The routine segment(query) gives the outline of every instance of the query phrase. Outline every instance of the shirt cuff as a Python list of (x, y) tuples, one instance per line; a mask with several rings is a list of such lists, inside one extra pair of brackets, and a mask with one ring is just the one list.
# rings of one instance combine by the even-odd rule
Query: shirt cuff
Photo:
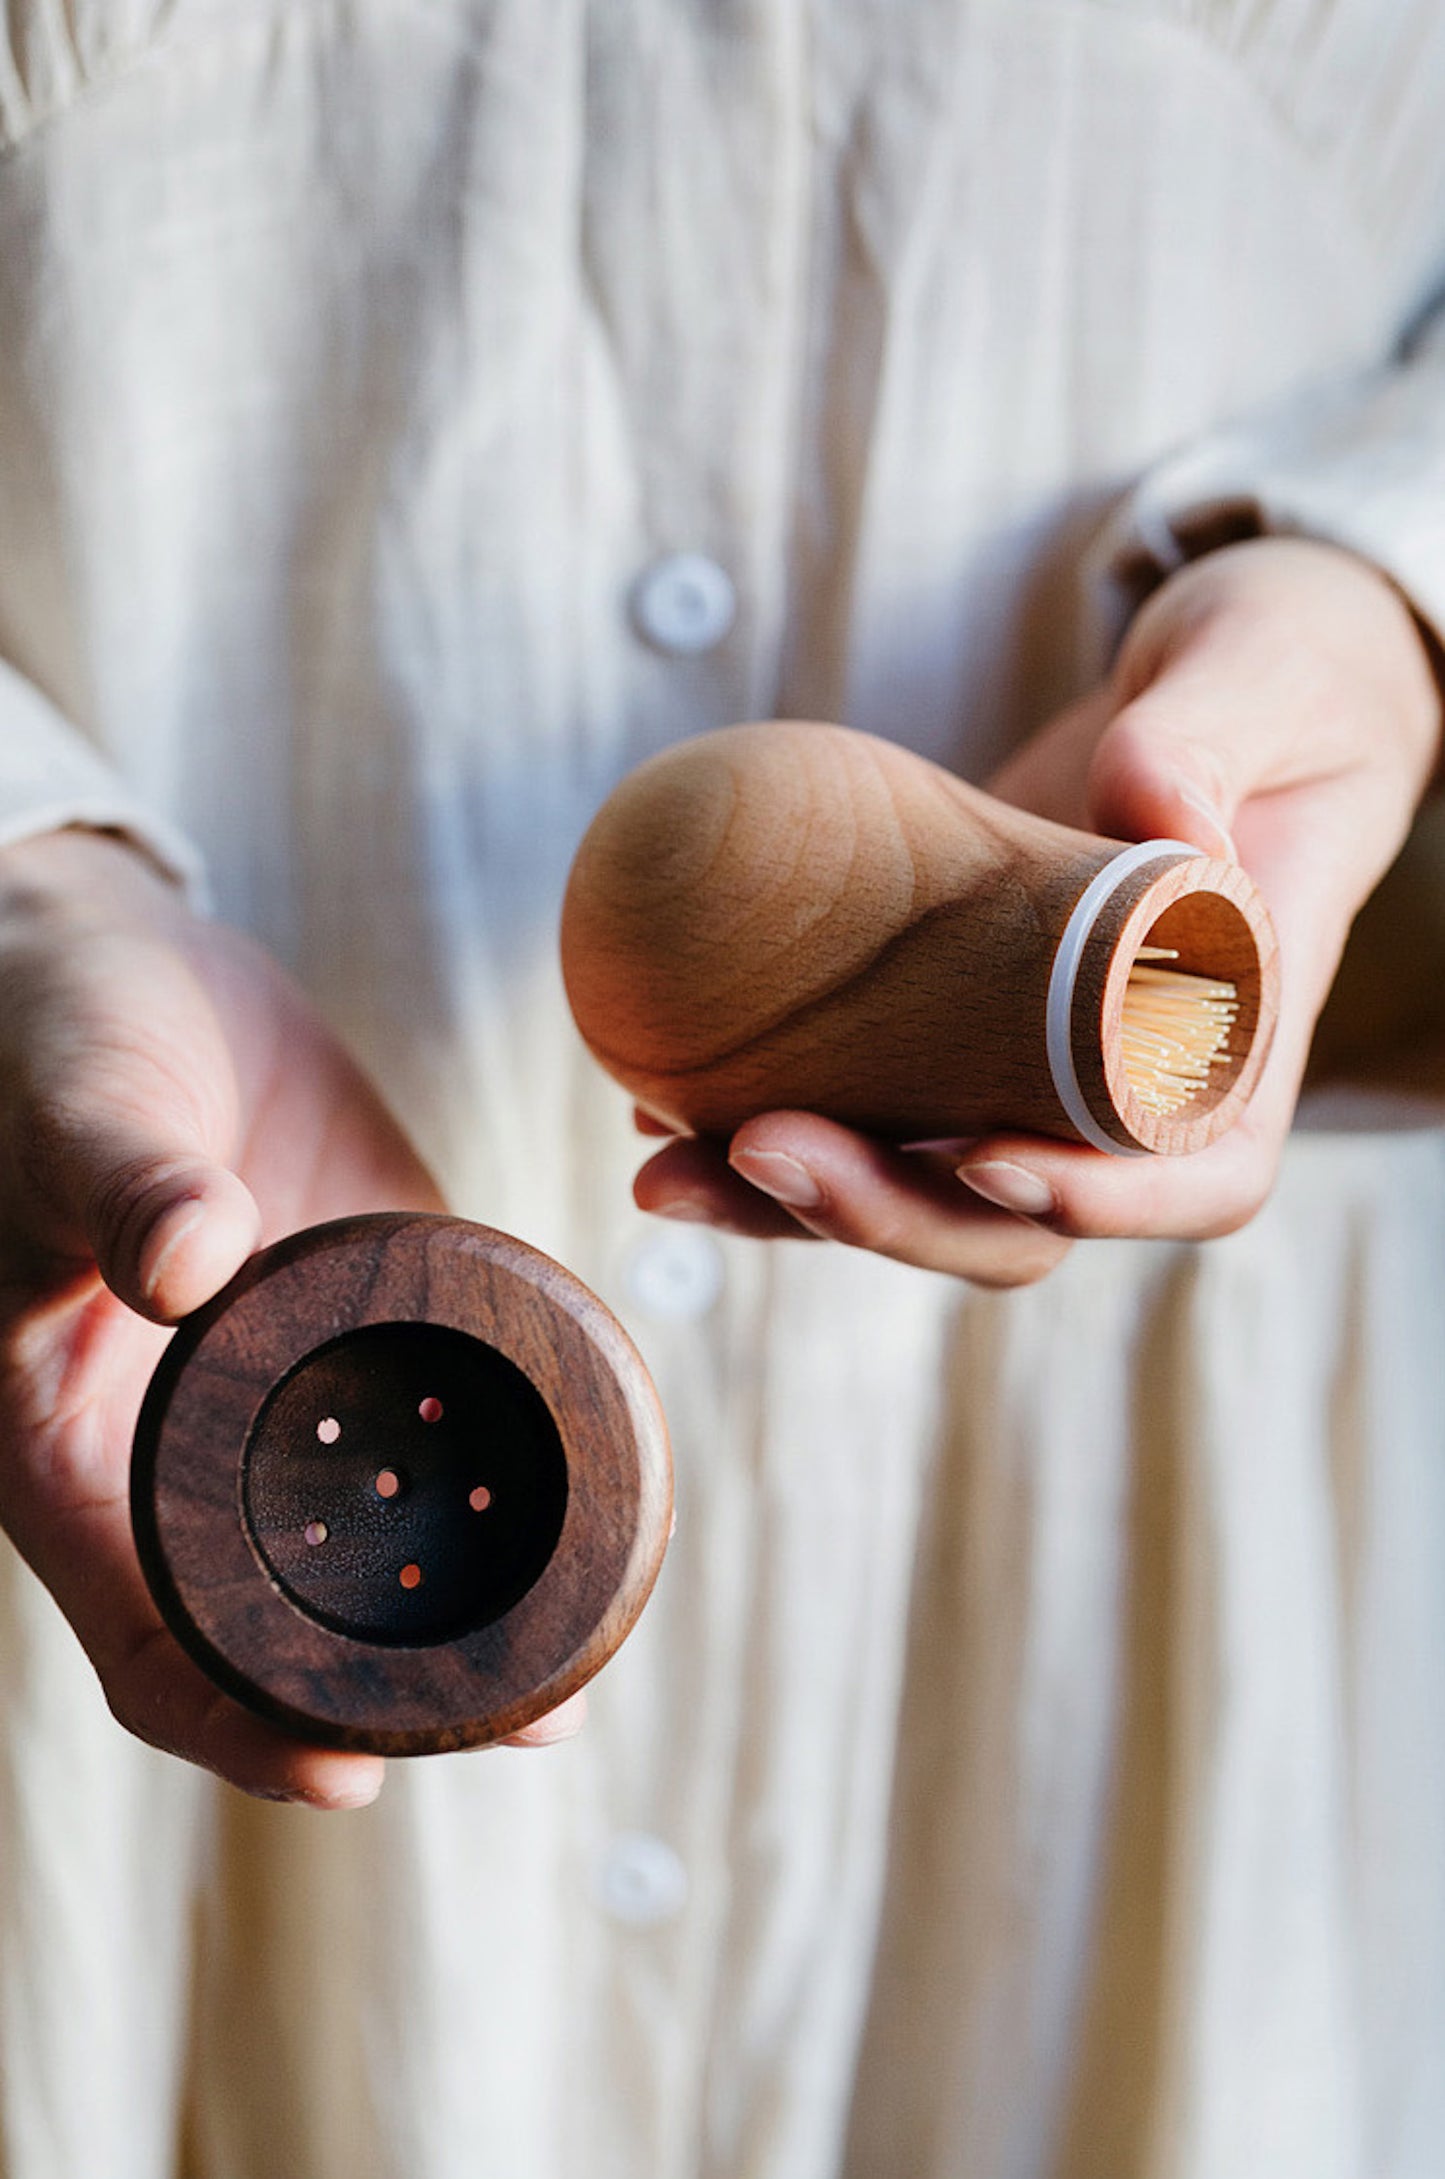
[(0, 661), (0, 849), (57, 829), (83, 827), (123, 836), (186, 894), (197, 913), (209, 913), (211, 906), (202, 857), (186, 836), (145, 802), (31, 682)]
[(1135, 606), (1173, 569), (1223, 545), (1267, 533), (1327, 541), (1365, 558), (1396, 584), (1438, 646), (1445, 648), (1445, 318), (1442, 313), (1403, 359), (1352, 379), (1312, 390), (1186, 445), (1146, 472), (1115, 514), (1102, 541), (1102, 566), (1125, 607)]

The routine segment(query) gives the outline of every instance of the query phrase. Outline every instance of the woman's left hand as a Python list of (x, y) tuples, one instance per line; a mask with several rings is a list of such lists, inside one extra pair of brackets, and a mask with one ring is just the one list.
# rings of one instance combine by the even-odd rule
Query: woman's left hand
[(1056, 820), (1123, 840), (1178, 838), (1238, 861), (1261, 888), (1277, 925), (1282, 957), (1282, 1008), (1272, 1054), (1253, 1100), (1236, 1126), (1207, 1150), (1185, 1158), (1125, 1159), (1031, 1134), (998, 1134), (945, 1149), (902, 1151), (805, 1112), (774, 1112), (750, 1120), (723, 1149), (695, 1139), (672, 1139), (639, 1172), (635, 1192), (641, 1208), (761, 1237), (827, 1237), (995, 1287), (1028, 1284), (1047, 1274), (1075, 1238), (1110, 1236), (1205, 1238), (1238, 1229), (1267, 1199), (1294, 1113), (1310, 1041), (1354, 916), (1398, 851), (1437, 760), (1442, 702), (1424, 639), (1401, 595), (1367, 563), (1329, 545), (1264, 539), (1223, 550), (1172, 575), (1134, 619), (1107, 683), (1040, 730), (989, 785), (1000, 798)]

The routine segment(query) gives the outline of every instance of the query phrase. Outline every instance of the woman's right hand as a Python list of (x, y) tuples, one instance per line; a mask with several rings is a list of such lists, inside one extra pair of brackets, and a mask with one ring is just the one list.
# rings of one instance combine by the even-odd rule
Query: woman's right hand
[(829, 1237), (990, 1286), (1023, 1285), (1046, 1275), (1076, 1239), (1116, 1237), (1201, 1239), (1238, 1230), (1267, 1200), (1288, 1135), (1313, 1033), (1353, 917), (1397, 853), (1441, 754), (1441, 694), (1430, 649), (1402, 596), (1372, 567), (1339, 548), (1306, 540), (1263, 538), (1224, 549), (1173, 574), (1135, 618), (1107, 681), (1042, 728), (990, 784), (997, 797), (1036, 814), (1122, 841), (1169, 838), (1236, 859), (1262, 889), (1278, 928), (1284, 974), (1279, 1024), (1266, 1070), (1244, 1116), (1224, 1137), (1190, 1157), (1117, 1159), (1082, 1144), (1001, 1131), (957, 1146), (955, 1155), (910, 1155), (808, 1112), (772, 1112), (749, 1119), (726, 1148), (693, 1139), (674, 1141), (644, 1164), (635, 1188), (641, 1207), (757, 1235)]
[[(313, 1748), (255, 1718), (215, 1688), (172, 1639), (149, 1596), (132, 1542), (128, 1497), (130, 1442), (140, 1401), (171, 1324), (212, 1298), (259, 1243), (320, 1220), (382, 1208), (440, 1209), (436, 1186), (373, 1090), (277, 963), (237, 932), (195, 918), (175, 889), (125, 843), (77, 829), (50, 834), (0, 851), (0, 1522), (55, 1598), (91, 1658), (115, 1717), (144, 1740), (204, 1766), (251, 1793), (336, 1809), (373, 1800), (384, 1775), (379, 1757)], [(524, 1736), (542, 1742), (562, 1736), (576, 1713), (562, 1710)]]

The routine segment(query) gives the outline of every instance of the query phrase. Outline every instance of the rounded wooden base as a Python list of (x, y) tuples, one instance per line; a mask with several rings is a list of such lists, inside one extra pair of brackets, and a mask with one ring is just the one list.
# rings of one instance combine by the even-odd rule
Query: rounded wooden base
[(645, 1366), (611, 1313), (564, 1268), (509, 1236), (452, 1218), (391, 1214), (336, 1222), (292, 1236), (255, 1257), (220, 1296), (180, 1327), (153, 1376), (138, 1422), (132, 1469), (132, 1517), (143, 1569), (167, 1624), (211, 1678), (254, 1711), (318, 1743), (390, 1754), (426, 1753), (499, 1741), (553, 1708), (597, 1672), (634, 1624), (661, 1565), (672, 1509), (666, 1428)]

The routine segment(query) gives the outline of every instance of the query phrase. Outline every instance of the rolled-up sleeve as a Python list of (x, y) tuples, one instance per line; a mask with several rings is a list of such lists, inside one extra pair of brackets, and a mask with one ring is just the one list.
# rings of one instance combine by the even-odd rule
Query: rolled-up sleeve
[(1297, 535), (1334, 543), (1369, 560), (1397, 584), (1440, 645), (1445, 648), (1445, 309), (1440, 309), (1399, 358), (1372, 371), (1309, 389), (1179, 447), (1145, 472), (1123, 503), (1104, 540), (1103, 565), (1128, 598), (1137, 599), (1180, 564), (1225, 543), (1260, 534)]
[(32, 682), (0, 660), (0, 848), (62, 827), (81, 826), (122, 835), (145, 854), (203, 910), (209, 903), (202, 857), (184, 833), (133, 791), (122, 776)]

